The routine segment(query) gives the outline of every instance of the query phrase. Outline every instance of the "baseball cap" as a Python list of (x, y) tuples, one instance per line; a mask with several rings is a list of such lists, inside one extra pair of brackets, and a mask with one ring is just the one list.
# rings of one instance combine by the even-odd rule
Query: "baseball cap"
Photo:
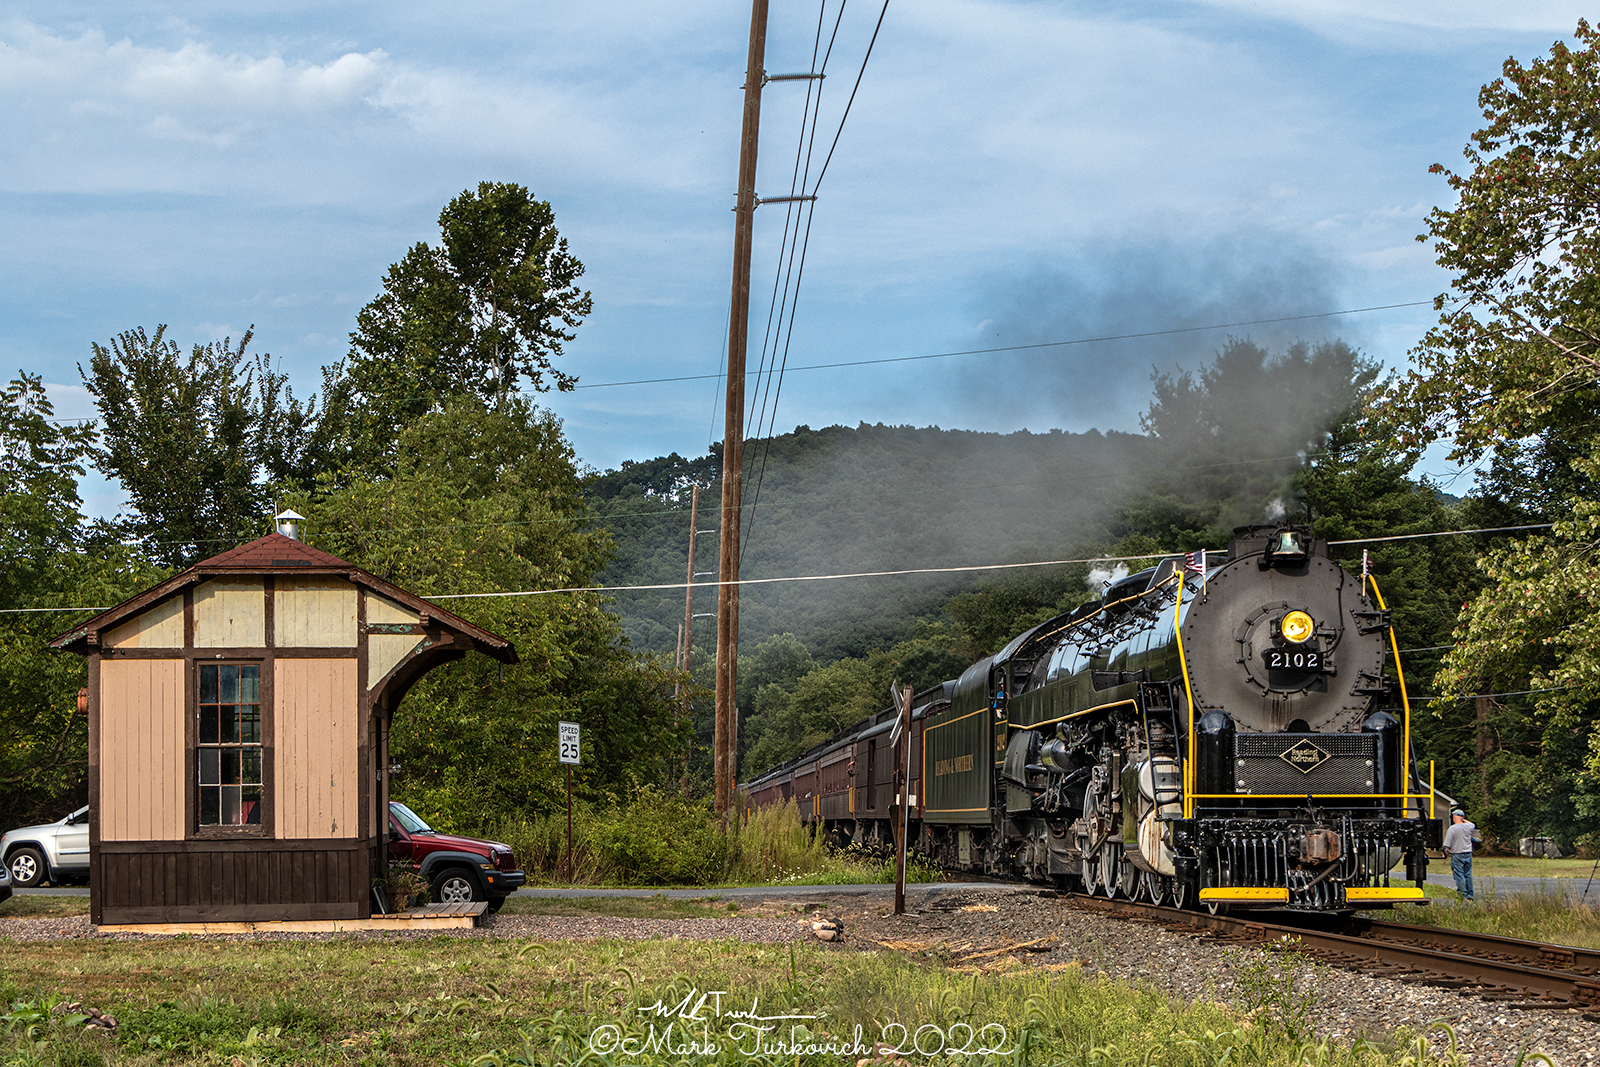
[(1451, 815), (1466, 818), (1466, 812), (1459, 807), (1452, 810)]

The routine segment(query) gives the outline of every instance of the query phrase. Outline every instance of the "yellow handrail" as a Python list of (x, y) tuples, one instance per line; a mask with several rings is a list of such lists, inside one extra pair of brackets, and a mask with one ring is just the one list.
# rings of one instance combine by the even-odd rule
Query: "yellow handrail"
[(1181, 612), (1182, 594), (1185, 584), (1184, 563), (1180, 558), (1174, 616), (1174, 627), (1187, 703), (1189, 724), (1189, 743), (1184, 768), (1184, 818), (1193, 818), (1194, 772), (1197, 740), (1194, 704), (1181, 633)]
[[(1403, 674), (1397, 640), (1391, 623), (1388, 630), (1395, 662), (1396, 673), (1401, 693), (1404, 717), (1403, 730), (1402, 777), (1407, 801), (1409, 801), (1409, 781), (1411, 772), (1410, 711), (1409, 700)], [(1369, 573), (1365, 577), (1370, 584), (1376, 601), (1380, 611), (1388, 611), (1374, 576)]]

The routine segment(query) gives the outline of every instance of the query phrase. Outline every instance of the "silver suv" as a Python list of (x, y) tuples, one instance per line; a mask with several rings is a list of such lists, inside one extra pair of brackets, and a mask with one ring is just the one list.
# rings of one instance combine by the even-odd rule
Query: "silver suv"
[(89, 815), (86, 806), (56, 822), (10, 831), (0, 838), (0, 854), (14, 887), (24, 888), (36, 886), (47, 880), (57, 884), (67, 881), (87, 880), (89, 876)]

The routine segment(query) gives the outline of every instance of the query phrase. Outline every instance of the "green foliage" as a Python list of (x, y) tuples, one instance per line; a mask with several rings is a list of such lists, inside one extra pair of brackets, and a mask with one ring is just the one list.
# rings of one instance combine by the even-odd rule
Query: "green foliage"
[(592, 828), (588, 840), (607, 882), (624, 885), (703, 885), (719, 881), (725, 865), (727, 837), (719, 831), (705, 806), (645, 788), (633, 797), (620, 815), (600, 822)]
[(552, 365), (592, 307), (590, 295), (576, 287), (584, 268), (555, 229), (553, 210), (520, 185), (485, 182), (453, 199), (440, 213), (441, 245), (416, 244), (385, 276), (383, 291), (359, 313), (348, 360), (325, 371), (326, 412), (318, 445), (340, 464), (370, 465), (381, 461), (389, 444), (409, 421), (436, 409), (438, 399), (460, 393), (498, 402), (507, 401), (524, 378), (534, 390), (571, 389), (575, 380)]
[(79, 372), (101, 415), (100, 443), (89, 450), (99, 471), (120, 481), (134, 511), (127, 529), (145, 542), (145, 552), (162, 565), (180, 568), (270, 530), (271, 494), (264, 476), (285, 477), (301, 472), (300, 443), (314, 413), (294, 400), (284, 375), (272, 371), (269, 355), (245, 356), (254, 332), (247, 331), (236, 348), (227, 340), (194, 345), (186, 360), (176, 342), (166, 339), (164, 324), (151, 336), (142, 328), (122, 332), (106, 347), (94, 342), (89, 368)]
[(87, 681), (83, 660), (49, 651), (47, 642), (84, 613), (63, 613), (44, 609), (112, 605), (142, 585), (158, 580), (162, 573), (138, 562), (111, 529), (82, 526), (76, 482), (93, 439), (93, 427), (56, 423), (40, 378), (22, 374), (0, 392), (0, 610), (0, 705), (0, 823), (12, 827), (59, 817), (84, 802), (88, 725), (77, 709), (77, 692)]
[[(1545, 751), (1555, 754), (1573, 736), (1587, 740), (1589, 781), (1579, 804), (1588, 823), (1600, 816), (1600, 769), (1600, 654), (1600, 577), (1594, 564), (1600, 557), (1600, 501), (1575, 500), (1572, 517), (1558, 522), (1549, 536), (1537, 536), (1489, 553), (1481, 563), (1489, 588), (1469, 604), (1461, 617), (1458, 646), (1451, 651), (1439, 679), (1442, 695), (1462, 700), (1492, 687), (1540, 689), (1528, 714), (1543, 728)], [(1582, 466), (1591, 477), (1600, 472), (1599, 458)]]
[[(534, 819), (515, 818), (487, 827), (487, 834), (510, 845), (531, 878), (555, 883), (629, 886), (807, 884), (857, 884), (893, 881), (893, 870), (881, 858), (835, 851), (803, 824), (793, 801), (748, 812), (733, 820), (726, 834), (707, 803), (687, 800), (645, 785), (624, 801), (610, 796), (597, 803), (578, 801), (573, 812), (572, 853), (567, 852), (567, 825), (564, 811)], [(938, 872), (916, 863), (908, 875), (911, 881), (936, 881)]]

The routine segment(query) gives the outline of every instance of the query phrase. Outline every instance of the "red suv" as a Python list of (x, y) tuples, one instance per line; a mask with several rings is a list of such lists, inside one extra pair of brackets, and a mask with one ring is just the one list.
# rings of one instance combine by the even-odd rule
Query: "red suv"
[(430, 883), (432, 900), (437, 903), (456, 903), (486, 901), (490, 912), (499, 911), (506, 896), (526, 884), (526, 874), (518, 868), (511, 848), (506, 844), (444, 834), (437, 832), (403, 803), (390, 801), (390, 862), (415, 866)]

